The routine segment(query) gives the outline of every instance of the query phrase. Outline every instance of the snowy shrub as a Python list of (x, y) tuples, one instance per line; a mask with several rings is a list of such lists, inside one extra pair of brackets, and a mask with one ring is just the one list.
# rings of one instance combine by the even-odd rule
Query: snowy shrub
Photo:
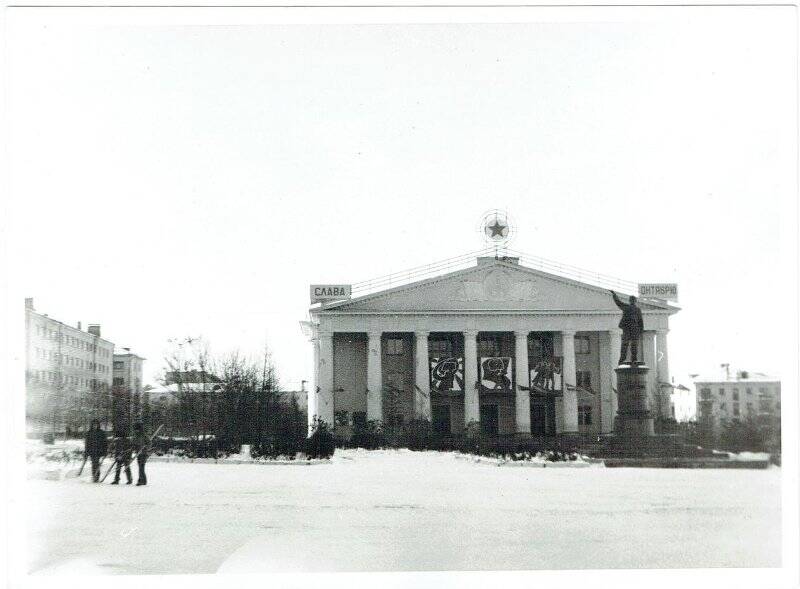
[(305, 453), (308, 458), (329, 458), (334, 454), (335, 448), (335, 439), (329, 425), (324, 421), (315, 416), (312, 426), (312, 433), (305, 441)]
[(481, 430), (480, 423), (474, 420), (465, 425), (464, 434), (467, 438), (479, 438), (483, 437)]
[(231, 454), (237, 454), (240, 450), (240, 445), (229, 442), (221, 442), (212, 435), (208, 435), (200, 438), (188, 437), (157, 437), (151, 442), (152, 453), (157, 456), (170, 456), (192, 458), (223, 458)]
[(289, 437), (277, 436), (271, 436), (270, 438), (252, 445), (250, 451), (250, 456), (255, 459), (263, 458), (272, 460), (279, 459), (283, 459), (294, 460), (297, 454), (305, 450), (305, 446), (303, 441)]
[(353, 427), (353, 434), (348, 443), (349, 447), (361, 448), (371, 450), (385, 448), (387, 445), (384, 423), (379, 420), (371, 420), (362, 425), (357, 423)]
[(472, 431), (459, 436), (452, 436), (444, 440), (437, 449), (454, 451), (462, 453), (514, 461), (544, 460), (549, 461), (555, 461), (576, 460), (578, 455), (571, 449), (566, 449), (559, 446), (560, 442), (556, 440), (546, 442), (536, 438), (518, 438), (513, 436), (499, 437), (491, 437), (479, 432)]
[(424, 450), (431, 449), (432, 445), (432, 428), (429, 420), (419, 418), (409, 421), (403, 428), (401, 445), (412, 450)]

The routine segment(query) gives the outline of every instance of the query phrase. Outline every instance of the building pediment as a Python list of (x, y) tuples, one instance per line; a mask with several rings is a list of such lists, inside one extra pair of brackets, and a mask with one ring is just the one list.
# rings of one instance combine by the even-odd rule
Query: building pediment
[[(501, 311), (584, 312), (619, 312), (608, 290), (592, 285), (500, 260), (494, 260), (464, 270), (374, 293), (361, 297), (324, 306), (314, 312), (324, 313), (351, 312), (431, 312), (496, 310)], [(643, 301), (640, 306), (645, 310), (670, 310), (666, 305), (653, 304)]]

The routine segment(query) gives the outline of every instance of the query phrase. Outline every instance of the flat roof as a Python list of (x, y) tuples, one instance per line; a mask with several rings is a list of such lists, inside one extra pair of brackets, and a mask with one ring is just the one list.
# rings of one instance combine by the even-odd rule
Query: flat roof
[[(98, 336), (89, 332), (63, 322), (33, 309), (26, 309), (26, 312), (29, 312), (49, 321), (56, 323), (72, 331), (87, 335), (109, 344), (114, 345), (110, 340), (105, 340), (102, 336)], [(96, 324), (88, 324), (92, 326)]]
[(727, 384), (746, 383), (780, 383), (780, 379), (772, 376), (761, 373), (748, 373), (748, 378), (738, 378), (734, 375), (727, 377), (725, 375), (707, 376), (699, 376), (693, 379), (696, 384), (717, 384), (722, 385)]

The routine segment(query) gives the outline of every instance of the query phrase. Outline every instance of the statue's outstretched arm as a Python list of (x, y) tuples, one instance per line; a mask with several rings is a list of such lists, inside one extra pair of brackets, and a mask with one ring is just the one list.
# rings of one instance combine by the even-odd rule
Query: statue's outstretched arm
[(625, 310), (626, 306), (619, 298), (614, 290), (609, 291), (611, 292), (613, 299), (615, 303), (620, 309)]

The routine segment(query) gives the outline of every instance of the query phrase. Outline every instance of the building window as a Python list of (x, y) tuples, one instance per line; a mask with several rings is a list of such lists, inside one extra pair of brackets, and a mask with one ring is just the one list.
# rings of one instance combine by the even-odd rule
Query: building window
[(769, 412), (771, 408), (770, 401), (767, 399), (763, 399), (759, 400), (759, 411), (762, 412)]
[(752, 389), (749, 387), (747, 387), (746, 390), (746, 394), (748, 395), (752, 395)]
[(498, 343), (495, 339), (480, 339), (477, 344), (478, 354), (481, 357), (496, 357), (500, 356), (500, 353)]
[(735, 401), (739, 401), (739, 390), (738, 388), (734, 388), (732, 394), (734, 402)]
[(720, 404), (720, 410), (722, 411), (726, 411), (726, 405), (724, 402)]
[(403, 347), (403, 339), (399, 338), (388, 338), (386, 341), (386, 351), (387, 355), (402, 355), (404, 350)]
[(448, 339), (444, 339), (440, 340), (429, 340), (429, 353), (432, 353), (436, 356), (451, 356), (453, 347), (452, 345), (452, 341)]
[(588, 390), (592, 390), (591, 377), (591, 371), (587, 370), (577, 370), (576, 373), (576, 385), (581, 388)]
[(574, 340), (575, 354), (581, 354), (585, 355), (591, 353), (590, 344), (590, 338), (587, 336), (575, 336)]
[(737, 417), (740, 415), (740, 408), (739, 403), (734, 403), (733, 406), (733, 415)]
[(725, 389), (723, 388), (719, 388), (718, 392), (720, 397), (724, 397), (725, 395)]
[(123, 386), (124, 384), (124, 378), (120, 377), (114, 377), (113, 380), (113, 386)]
[(589, 405), (578, 405), (578, 425), (590, 426), (592, 423), (592, 407)]
[(113, 367), (115, 370), (124, 368), (124, 362), (122, 361), (114, 361), (113, 363)]
[(711, 398), (712, 393), (710, 388), (702, 388), (700, 393), (701, 397), (701, 400), (710, 400)]

